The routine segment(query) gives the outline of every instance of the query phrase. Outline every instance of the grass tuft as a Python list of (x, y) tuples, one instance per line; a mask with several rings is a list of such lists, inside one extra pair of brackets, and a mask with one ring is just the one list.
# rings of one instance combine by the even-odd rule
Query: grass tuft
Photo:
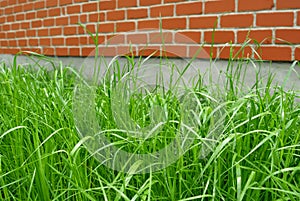
[[(207, 86), (199, 80), (192, 90), (197, 108), (192, 114), (196, 116), (188, 120), (197, 122), (197, 136), (185, 154), (165, 169), (144, 174), (132, 174), (112, 170), (101, 164), (84, 146), (90, 137), (79, 136), (73, 118), (72, 104), (78, 74), (71, 67), (57, 66), (50, 71), (35, 65), (24, 66), (15, 62), (10, 67), (3, 61), (0, 65), (0, 200), (7, 200), (298, 200), (300, 195), (300, 106), (296, 99), (300, 97), (295, 90), (285, 90), (283, 86), (272, 85), (272, 74), (268, 78), (265, 85), (257, 78), (254, 85), (247, 90), (243, 87), (244, 69), (242, 65), (234, 69), (229, 61), (228, 67), (225, 73), (226, 83), (221, 90), (225, 97), (218, 102), (226, 112), (221, 138), (212, 138), (212, 142), (206, 142), (208, 146), (214, 142), (216, 146), (204, 157), (200, 157), (204, 138), (213, 122), (212, 115), (216, 106)], [(147, 153), (159, 150), (170, 142), (176, 134), (180, 120), (185, 117), (179, 112), (182, 106), (180, 98), (175, 97), (172, 90), (167, 90), (162, 93), (155, 91), (137, 92), (129, 98), (128, 115), (133, 120), (132, 127), (163, 124), (155, 137), (142, 141), (133, 137), (128, 137), (128, 127), (118, 128), (111, 104), (113, 87), (125, 73), (115, 73), (107, 77), (106, 81), (96, 87), (96, 111), (98, 124), (109, 138), (113, 142), (121, 149), (135, 153)], [(151, 108), (154, 104), (165, 109), (161, 117), (151, 117)], [(139, 163), (129, 169), (133, 173), (139, 168)]]

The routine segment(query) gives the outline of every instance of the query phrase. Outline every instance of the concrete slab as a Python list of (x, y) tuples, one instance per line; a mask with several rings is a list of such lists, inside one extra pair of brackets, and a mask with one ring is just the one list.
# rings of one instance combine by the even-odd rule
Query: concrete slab
[[(292, 89), (300, 93), (300, 67), (299, 62), (289, 63), (291, 62), (259, 62), (247, 61), (229, 62), (226, 60), (219, 60), (213, 61), (196, 59), (192, 62), (191, 66), (185, 73), (184, 78), (189, 81), (193, 81), (193, 78), (203, 76), (205, 82), (209, 83), (209, 80), (221, 84), (225, 82), (225, 73), (228, 66), (232, 66), (235, 71), (239, 70), (243, 76), (240, 80), (243, 80), (239, 84), (249, 88), (255, 83), (257, 73), (258, 74), (262, 83), (266, 83), (269, 75), (274, 75), (273, 85), (280, 85), (286, 90)], [(65, 66), (69, 66), (77, 70), (84, 66), (84, 74), (88, 76), (92, 76), (95, 63), (95, 59), (92, 57), (83, 58), (77, 57), (50, 57), (49, 60), (42, 59), (35, 57), (17, 56), (17, 64), (37, 66), (38, 64), (49, 69), (49, 70), (53, 69), (53, 65), (57, 66), (61, 64)], [(176, 66), (181, 71), (187, 66), (190, 61), (189, 59), (175, 58), (162, 61), (156, 58), (152, 58), (144, 62), (142, 66), (147, 66), (148, 71), (143, 71), (143, 77), (151, 80), (146, 82), (155, 82), (155, 71), (153, 67), (158, 66), (165, 66), (161, 69), (166, 80), (170, 75), (172, 66)], [(108, 57), (104, 59), (101, 59), (102, 64), (101, 73), (108, 69), (105, 67), (114, 59), (118, 60), (118, 62), (121, 68), (129, 67), (125, 58), (114, 58)], [(0, 61), (4, 61), (9, 64), (13, 64), (13, 55), (0, 55)], [(134, 62), (136, 65), (141, 62), (136, 58)]]

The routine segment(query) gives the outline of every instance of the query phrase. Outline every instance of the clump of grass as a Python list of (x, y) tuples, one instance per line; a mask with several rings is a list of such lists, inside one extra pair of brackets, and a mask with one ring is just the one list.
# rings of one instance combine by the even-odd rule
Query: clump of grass
[[(59, 65), (52, 72), (42, 68), (31, 70), (37, 66), (23, 66), (14, 62), (11, 67), (4, 62), (0, 62), (0, 71), (0, 199), (5, 200), (298, 200), (300, 196), (300, 105), (294, 99), (300, 96), (294, 91), (287, 91), (279, 86), (271, 86), (272, 75), (266, 85), (261, 85), (259, 79), (251, 89), (238, 94), (239, 89), (235, 87), (242, 75), (236, 74), (229, 62), (226, 73), (227, 83), (223, 91), (225, 95), (222, 103), (226, 111), (226, 118), (222, 134), (212, 152), (203, 158), (199, 158), (201, 143), (200, 138), (195, 140), (189, 150), (173, 164), (159, 171), (136, 175), (112, 170), (101, 164), (83, 145), (86, 139), (79, 137), (75, 127), (72, 110), (72, 102), (78, 74), (71, 68)], [(166, 105), (169, 120), (180, 120), (180, 100), (172, 96), (172, 90), (160, 96), (152, 92), (145, 95), (137, 94), (130, 99), (130, 115), (133, 120), (143, 126), (148, 126), (151, 118), (149, 114), (151, 103)], [(111, 108), (111, 92), (114, 76), (97, 87), (96, 106), (98, 125), (105, 130), (118, 129)], [(169, 121), (156, 138), (154, 142), (150, 140), (141, 146), (121, 132), (117, 132), (110, 140), (128, 144), (127, 151), (135, 151), (138, 147), (142, 153), (147, 153), (165, 146), (175, 133), (178, 125)], [(205, 135), (210, 120), (204, 121), (211, 114), (210, 101), (206, 86), (198, 83), (193, 90), (202, 101), (203, 106), (199, 113), (199, 135)]]

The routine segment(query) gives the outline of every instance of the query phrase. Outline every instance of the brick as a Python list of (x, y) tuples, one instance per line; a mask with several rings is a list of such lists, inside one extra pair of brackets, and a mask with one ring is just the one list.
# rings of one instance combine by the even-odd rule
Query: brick
[(113, 32), (114, 30), (115, 24), (113, 23), (101, 23), (99, 28), (99, 32), (104, 33)]
[(189, 18), (189, 23), (190, 29), (208, 28), (215, 28), (217, 26), (217, 22), (218, 18), (215, 16), (209, 17), (211, 16), (196, 16), (198, 17), (193, 17)]
[(181, 2), (185, 2), (185, 0), (164, 0), (164, 3), (172, 3)]
[(39, 2), (34, 2), (33, 6), (34, 10), (38, 10), (39, 9), (45, 8), (45, 1), (37, 1)]
[(118, 8), (131, 7), (136, 7), (137, 5), (137, 0), (125, 0), (127, 1), (123, 0), (118, 0), (117, 2)]
[(20, 27), (20, 23), (14, 23), (11, 25), (11, 29), (14, 30), (18, 30)]
[(28, 44), (26, 39), (19, 39), (18, 42), (18, 46), (27, 46)]
[(16, 33), (16, 37), (20, 38), (24, 38), (26, 35), (24, 30), (20, 31), (17, 31)]
[(69, 48), (69, 55), (67, 56), (80, 56), (80, 48), (71, 47), (73, 48)]
[(82, 54), (81, 52), (81, 56), (94, 56), (95, 54), (95, 48), (89, 47), (82, 47), (81, 50)]
[[(14, 47), (18, 46), (17, 45), (17, 40), (9, 40), (8, 42), (9, 46)], [(20, 44), (19, 46), (21, 46)]]
[(201, 14), (202, 12), (202, 2), (189, 2), (187, 3), (177, 4), (176, 7), (176, 14), (179, 15), (184, 15)]
[(21, 48), (19, 49), (23, 52), (21, 53), (25, 55), (30, 55), (31, 53), (30, 52), (40, 53), (39, 54), (41, 53), (41, 49), (36, 47), (30, 47), (32, 48), (23, 47), (25, 48)]
[(277, 0), (276, 8), (279, 9), (287, 9), (300, 8), (300, 1), (298, 0)]
[(134, 31), (135, 29), (135, 23), (133, 22), (121, 22), (116, 24), (116, 29), (118, 32), (129, 31)]
[(105, 40), (107, 44), (113, 45), (118, 44), (124, 44), (125, 42), (125, 35), (123, 34), (112, 34), (110, 35), (106, 35), (106, 40)]
[(16, 53), (20, 52), (20, 48), (8, 48), (10, 49), (6, 49), (4, 53), (7, 54), (18, 54)]
[(87, 15), (85, 14), (80, 14), (79, 19), (80, 17), (80, 22), (82, 23), (86, 23), (87, 21)]
[(79, 39), (79, 45), (87, 45), (88, 43), (88, 36), (82, 36), (78, 37)]
[(19, 48), (20, 50), (19, 54), (20, 53), (23, 55), (31, 56), (33, 51), (35, 53), (40, 53), (40, 48), (38, 47), (21, 47)]
[(61, 12), (60, 13), (60, 8), (50, 8), (52, 9), (48, 9), (48, 16), (60, 16)]
[(205, 42), (210, 43), (227, 43), (231, 41), (234, 42), (234, 35), (233, 31), (208, 31), (204, 32), (204, 38)]
[(31, 21), (31, 27), (34, 28), (41, 27), (42, 25), (42, 20), (33, 20), (35, 21)]
[(280, 30), (276, 30), (275, 35), (276, 39), (276, 43), (282, 44), (283, 43), (288, 43), (299, 44), (300, 42), (300, 29), (278, 29)]
[(163, 47), (163, 56), (170, 57), (185, 57), (183, 58), (187, 57), (187, 46), (185, 45), (167, 45)]
[(297, 14), (297, 25), (300, 26), (300, 11), (298, 11)]
[(231, 12), (235, 10), (235, 0), (222, 0), (220, 1), (209, 1), (205, 2), (205, 8), (204, 12), (207, 13), (218, 13), (227, 12)]
[(15, 32), (8, 32), (7, 34), (7, 38), (15, 38), (16, 36)]
[(0, 24), (4, 24), (5, 20), (6, 22), (6, 17), (4, 16), (1, 17), (0, 15)]
[(66, 35), (76, 35), (77, 33), (77, 26), (65, 26), (63, 29), (63, 34)]
[(299, 62), (300, 58), (300, 47), (296, 47), (295, 52), (295, 60), (298, 60)]
[[(86, 36), (86, 43), (84, 44), (88, 45), (92, 45), (96, 43), (95, 42), (93, 39), (93, 37), (92, 39), (89, 35), (87, 38)], [(83, 40), (79, 38), (79, 42), (80, 42)], [(98, 44), (100, 44), (99, 41)]]
[(204, 59), (216, 58), (217, 54), (218, 47), (214, 47), (208, 46), (199, 45), (197, 46), (190, 46), (189, 49), (189, 55), (190, 57), (194, 57)]
[(52, 38), (51, 41), (51, 45), (56, 46), (61, 45), (59, 46), (65, 45), (64, 40), (64, 38)]
[[(3, 47), (8, 46), (8, 41), (7, 40), (0, 40), (0, 48), (1, 46), (0, 50), (0, 54), (2, 54), (1, 51), (3, 48)], [(0, 38), (1, 39), (1, 36)]]
[(127, 56), (135, 56), (136, 54), (136, 48), (132, 46), (128, 45), (123, 45), (125, 46), (118, 45), (116, 48), (117, 53), (118, 55)]
[(39, 38), (39, 41), (40, 45), (45, 46), (50, 46), (51, 44), (51, 39), (49, 38)]
[(138, 29), (158, 29), (159, 27), (159, 20), (145, 20), (141, 21), (138, 21)]
[(69, 48), (57, 47), (55, 49), (55, 56), (69, 56), (68, 49)]
[[(98, 37), (98, 44), (103, 44), (105, 41), (105, 36), (101, 35), (96, 36)], [(88, 37), (88, 41), (87, 41), (89, 45), (94, 45), (94, 42), (91, 37)]]
[(8, 44), (8, 40), (3, 40), (5, 41), (0, 41), (0, 46), (5, 47), (6, 46), (10, 46)]
[(5, 32), (1, 32), (0, 30), (0, 39), (5, 39), (6, 35), (6, 33)]
[(96, 33), (96, 25), (94, 24), (87, 24), (85, 28), (86, 28), (87, 31), (92, 33)]
[(99, 54), (103, 56), (115, 56), (117, 54), (116, 47), (103, 47), (101, 48), (100, 46), (99, 50)]
[(78, 15), (74, 15), (69, 17), (70, 23), (71, 24), (77, 24), (79, 21), (79, 16)]
[(140, 0), (139, 4), (140, 2), (140, 6), (147, 6), (159, 4), (162, 4), (162, 0), (150, 0), (152, 1), (146, 0)]
[(129, 34), (131, 35), (127, 35), (127, 43), (134, 44), (146, 44), (148, 43), (147, 36), (146, 34)]
[(149, 43), (152, 44), (165, 44), (172, 43), (173, 41), (173, 36), (172, 32), (165, 31), (163, 32), (154, 32), (149, 34)]
[(100, 1), (99, 4), (99, 9), (100, 11), (105, 10), (112, 10), (116, 8), (116, 0), (111, 0), (109, 1)]
[(35, 5), (31, 2), (27, 2), (27, 3), (23, 5), (23, 11), (28, 11), (33, 10), (33, 5)]
[(24, 29), (28, 29), (30, 26), (30, 22), (22, 22), (21, 24), (21, 28)]
[(50, 29), (50, 35), (53, 36), (58, 35), (62, 35), (62, 28), (60, 27), (54, 27)]
[(35, 38), (32, 38), (28, 39), (28, 45), (31, 46), (38, 46), (39, 44), (39, 39)]
[(50, 0), (46, 1), (46, 6), (47, 8), (52, 7), (57, 7), (58, 5), (58, 0)]
[[(0, 51), (1, 49), (1, 54), (15, 54), (10, 52), (11, 50), (11, 48), (1, 48)], [(8, 45), (7, 44), (7, 46), (8, 46)]]
[(4, 25), (3, 26), (3, 31), (9, 31), (11, 29), (11, 25), (10, 24), (6, 24)]
[(113, 21), (118, 20), (124, 20), (125, 16), (125, 11), (123, 10), (118, 10), (116, 11), (111, 11), (107, 12), (107, 20), (115, 20)]
[(37, 19), (38, 18), (43, 18), (47, 17), (48, 13), (48, 11), (46, 10), (40, 10), (36, 12)]
[(15, 13), (23, 12), (23, 5), (17, 5), (13, 7), (14, 14)]
[(69, 17), (59, 17), (55, 19), (55, 22), (56, 26), (63, 25), (68, 25), (69, 23)]
[(162, 28), (165, 29), (185, 29), (186, 27), (186, 18), (171, 18), (167, 19), (163, 19), (162, 22)]
[(36, 12), (30, 12), (26, 13), (25, 17), (26, 15), (26, 20), (30, 20), (36, 18)]
[(59, 6), (65, 5), (72, 4), (72, 0), (59, 0)]
[(44, 47), (42, 51), (42, 54), (45, 55), (50, 56), (54, 56), (54, 48), (50, 47)]
[(292, 12), (280, 12), (274, 13), (270, 12), (268, 13), (258, 13), (256, 19), (256, 25), (259, 26), (293, 26), (293, 24), (294, 16)]
[[(99, 47), (99, 55), (104, 56), (116, 56), (117, 52), (116, 51), (116, 47), (110, 47), (104, 46), (106, 47)], [(90, 54), (92, 53), (91, 51)], [(83, 51), (82, 53), (84, 53)]]
[(80, 13), (81, 11), (81, 7), (78, 5), (71, 5), (73, 6), (68, 6), (67, 9), (67, 13), (69, 14)]
[(270, 10), (274, 7), (274, 3), (273, 0), (250, 0), (252, 1), (246, 0), (239, 0), (238, 3), (238, 11), (249, 11), (266, 10)]
[(148, 56), (152, 55), (152, 57), (166, 57), (170, 58), (175, 57), (186, 57), (187, 55), (187, 48), (186, 46), (176, 45), (167, 45), (162, 47), (160, 46), (154, 46), (138, 47), (138, 51), (137, 55), (142, 56)]
[(105, 19), (105, 14), (103, 13), (92, 13), (88, 15), (89, 19), (89, 22), (95, 22), (104, 21)]
[(87, 24), (86, 27), (85, 27), (88, 32), (95, 33), (96, 31), (96, 25), (94, 24)]
[[(25, 20), (25, 15), (22, 13), (16, 15), (16, 20), (19, 21)], [(1, 19), (0, 22), (1, 24)]]
[(8, 7), (4, 9), (5, 16), (6, 15), (8, 15), (13, 13), (13, 7)]
[(74, 3), (79, 3), (88, 2), (90, 0), (73, 0)]
[(175, 35), (175, 42), (178, 43), (191, 44), (200, 43), (201, 39), (201, 34), (200, 32), (192, 31), (183, 31), (181, 32), (177, 32)]
[(253, 42), (255, 41), (259, 43), (268, 44), (272, 43), (272, 30), (252, 30), (248, 31), (238, 31), (237, 34), (237, 41), (238, 43), (242, 43), (249, 39), (251, 39), (251, 43), (255, 43)]
[(98, 7), (98, 2), (93, 2), (91, 3), (83, 4), (82, 8), (83, 12), (88, 12), (97, 11)]
[(252, 56), (252, 51), (251, 47), (232, 46), (232, 47), (227, 46), (225, 47), (219, 47), (219, 53), (218, 57), (221, 59), (229, 59), (227, 58), (234, 59), (242, 59), (251, 58)]
[(127, 14), (127, 18), (130, 19), (139, 19), (148, 17), (148, 10), (145, 8), (140, 8), (136, 9), (128, 9), (126, 10)]
[(38, 36), (48, 36), (49, 35), (49, 31), (46, 27), (45, 29), (39, 29), (38, 32)]
[(46, 18), (48, 19), (44, 19), (43, 22), (43, 26), (54, 26), (55, 23), (54, 18)]
[[(263, 60), (283, 61), (291, 61), (292, 57), (292, 51), (291, 47), (272, 46), (260, 46), (256, 51), (260, 56)], [(254, 56), (257, 58), (258, 58), (256, 55)]]
[(221, 27), (231, 27), (235, 28), (242, 27), (248, 27), (253, 26), (253, 20), (254, 18), (252, 14), (229, 14), (231, 15), (227, 15), (221, 16), (221, 18), (220, 23)]
[(6, 0), (8, 1), (8, 5), (13, 5), (17, 3), (17, 1), (15, 0)]
[(14, 15), (10, 15), (6, 17), (6, 22), (14, 22), (15, 20), (15, 16)]
[(173, 16), (174, 12), (174, 5), (166, 5), (162, 6), (159, 6), (151, 7), (150, 12), (151, 17), (160, 17), (169, 16)]
[(66, 38), (66, 45), (71, 46), (78, 46), (79, 44), (79, 38), (77, 37), (70, 37)]
[(30, 29), (26, 31), (26, 37), (35, 37), (36, 35), (36, 30), (34, 29)]
[(8, 4), (8, 2), (6, 1), (1, 1), (0, 4), (1, 7), (6, 7)]
[(141, 47), (139, 46), (136, 51), (137, 51), (136, 54), (136, 55), (141, 56), (147, 56), (152, 55), (152, 57), (159, 57), (161, 54), (160, 55), (161, 51), (160, 52), (161, 47), (159, 46), (151, 46)]
[(80, 26), (78, 26), (78, 31), (77, 29), (78, 34), (81, 34), (79, 35), (83, 34), (87, 34), (84, 28)]

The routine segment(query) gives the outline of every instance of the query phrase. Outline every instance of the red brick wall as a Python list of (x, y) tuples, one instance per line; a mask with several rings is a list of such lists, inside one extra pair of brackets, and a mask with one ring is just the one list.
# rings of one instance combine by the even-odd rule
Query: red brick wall
[[(129, 45), (134, 52), (147, 55), (150, 51), (140, 51), (147, 44), (154, 47), (161, 46), (160, 29), (163, 29), (165, 48), (178, 55), (188, 57), (192, 56), (199, 47), (203, 46), (205, 50), (210, 51), (210, 43), (215, 43), (212, 50), (213, 56), (225, 59), (229, 57), (230, 52), (229, 43), (235, 46), (234, 53), (237, 53), (243, 42), (249, 37), (251, 44), (245, 49), (243, 56), (257, 57), (256, 52), (264, 59), (285, 61), (300, 60), (300, 0), (222, 0), (216, 1), (202, 0), (198, 1), (178, 0), (113, 0), (109, 1), (67, 0), (49, 0), (45, 1), (35, 0), (0, 0), (0, 54), (14, 54), (21, 50), (29, 50), (52, 56), (88, 56), (93, 49), (93, 42), (85, 31), (76, 22), (82, 22), (91, 32), (95, 32), (96, 26), (99, 19), (99, 42), (105, 44), (106, 48), (102, 48), (104, 55), (111, 56), (128, 52)], [(260, 43), (259, 49), (254, 41)]]

